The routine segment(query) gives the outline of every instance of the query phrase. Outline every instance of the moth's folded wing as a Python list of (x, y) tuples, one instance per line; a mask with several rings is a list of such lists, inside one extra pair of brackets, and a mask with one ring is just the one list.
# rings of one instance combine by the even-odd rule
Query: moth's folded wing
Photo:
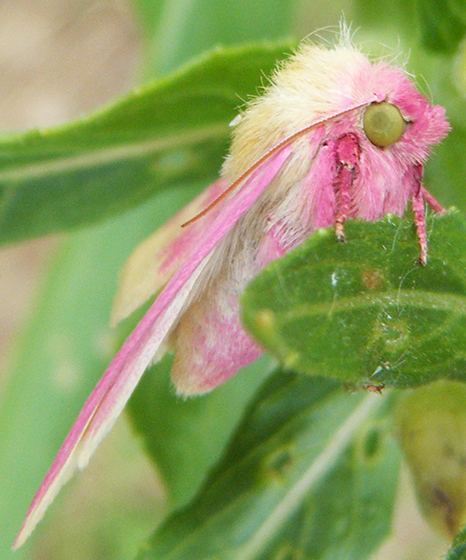
[(225, 183), (223, 179), (219, 179), (210, 185), (155, 232), (139, 244), (128, 258), (121, 271), (116, 295), (113, 304), (111, 318), (112, 325), (116, 325), (128, 316), (164, 286), (198, 241), (207, 222), (212, 220), (215, 214), (207, 216), (203, 222), (194, 223), (191, 227), (182, 229), (181, 225), (211, 203), (223, 190)]
[(22, 526), (13, 544), (13, 548), (18, 548), (26, 540), (62, 487), (72, 476), (76, 470), (84, 468), (93, 452), (111, 428), (121, 412), (143, 373), (159, 350), (180, 315), (203, 268), (203, 262), (188, 277), (173, 283), (169, 292), (160, 295), (115, 356), (85, 403), (44, 478), (31, 503)]

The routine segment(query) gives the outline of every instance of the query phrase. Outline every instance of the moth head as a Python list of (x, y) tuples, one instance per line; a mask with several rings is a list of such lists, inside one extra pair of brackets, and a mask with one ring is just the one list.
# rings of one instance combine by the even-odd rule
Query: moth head
[(366, 135), (372, 144), (382, 148), (389, 146), (397, 142), (403, 134), (406, 128), (406, 122), (401, 113), (399, 108), (395, 105), (384, 101), (385, 102), (374, 103), (370, 104), (365, 110), (363, 117), (363, 128)]

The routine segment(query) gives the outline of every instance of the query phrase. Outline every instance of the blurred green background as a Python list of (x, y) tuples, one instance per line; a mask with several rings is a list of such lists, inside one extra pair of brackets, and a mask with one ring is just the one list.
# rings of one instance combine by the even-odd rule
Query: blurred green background
[[(120, 560), (132, 558), (138, 547), (171, 505), (185, 501), (214, 461), (247, 400), (243, 395), (259, 383), (244, 371), (215, 396), (175, 404), (165, 371), (156, 381), (149, 375), (133, 401), (133, 410), (154, 404), (144, 396), (158, 390), (160, 397), (148, 413), (164, 425), (163, 453), (170, 455), (170, 437), (176, 430), (183, 431), (181, 461), (191, 456), (192, 465), (180, 464), (179, 473), (168, 472), (162, 463), (159, 477), (143, 452), (141, 441), (132, 434), (127, 418), (122, 418), (88, 469), (65, 490), (30, 543), (14, 556), (7, 549), (34, 489), (86, 394), (96, 381), (117, 343), (107, 323), (118, 270), (135, 244), (194, 194), (199, 185), (182, 185), (109, 222), (66, 236), (55, 236), (0, 249), (1, 312), (0, 367), (0, 558), (76, 560), (91, 559)], [(6, 0), (0, 4), (0, 126), (4, 132), (61, 123), (92, 110), (142, 82), (165, 73), (210, 47), (256, 40), (301, 39), (319, 28), (324, 36), (326, 26), (336, 26), (343, 15), (357, 32), (355, 41), (374, 54), (397, 54), (418, 77), (420, 88), (446, 107), (455, 128), (448, 142), (436, 150), (426, 174), (436, 180), (431, 188), (443, 202), (464, 208), (464, 165), (459, 164), (465, 148), (466, 45), (460, 41), (464, 30), (453, 16), (430, 9), (435, 2), (408, 0), (379, 1), (269, 0), (134, 0)], [(402, 482), (394, 538), (377, 554), (377, 559), (436, 559), (446, 545), (429, 532), (416, 512), (408, 479)], [(237, 412), (226, 420), (218, 419), (222, 400), (236, 394)], [(215, 441), (203, 441), (199, 427), (205, 424), (219, 423)], [(172, 479), (179, 492), (168, 499), (162, 480)]]

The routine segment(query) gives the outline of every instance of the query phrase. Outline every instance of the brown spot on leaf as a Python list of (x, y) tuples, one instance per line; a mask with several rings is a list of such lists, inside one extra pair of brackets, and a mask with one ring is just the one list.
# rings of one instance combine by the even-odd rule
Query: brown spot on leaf
[(364, 287), (370, 290), (374, 290), (380, 288), (384, 283), (384, 277), (381, 271), (377, 269), (365, 269), (362, 273), (361, 279)]

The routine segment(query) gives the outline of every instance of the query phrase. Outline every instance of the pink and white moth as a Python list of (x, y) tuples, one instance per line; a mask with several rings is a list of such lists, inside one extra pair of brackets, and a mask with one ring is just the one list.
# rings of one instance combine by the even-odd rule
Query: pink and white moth
[(420, 264), (427, 264), (427, 244), (424, 210), (425, 202), (437, 212), (443, 208), (422, 184), (423, 165), (431, 147), (447, 134), (449, 127), (442, 107), (432, 105), (417, 90), (404, 71), (383, 61), (372, 62), (354, 47), (346, 36), (334, 48), (305, 44), (279, 68), (262, 96), (252, 101), (235, 121), (231, 149), (218, 180), (135, 250), (125, 266), (113, 312), (114, 323), (123, 319), (157, 291), (159, 295), (111, 362), (84, 405), (32, 501), (13, 547), (22, 546), (60, 489), (78, 468), (82, 470), (121, 412), (146, 368), (168, 350), (175, 352), (171, 379), (180, 395), (206, 393), (232, 376), (239, 368), (256, 359), (263, 351), (240, 326), (238, 298), (246, 285), (266, 264), (299, 244), (317, 228), (335, 225), (337, 239), (344, 240), (344, 224), (347, 219), (377, 220), (389, 213), (401, 216), (410, 200), (418, 239)]

